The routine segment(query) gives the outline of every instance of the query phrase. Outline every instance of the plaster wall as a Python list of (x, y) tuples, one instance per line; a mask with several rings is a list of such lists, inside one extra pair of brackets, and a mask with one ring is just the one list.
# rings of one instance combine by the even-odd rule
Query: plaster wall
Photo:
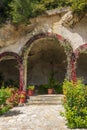
[(78, 48), (79, 46), (84, 44), (87, 43), (87, 16), (84, 18), (78, 23), (71, 28), (69, 27), (65, 27), (61, 25), (61, 22), (60, 25), (57, 21), (56, 25), (55, 23), (53, 27), (53, 32), (59, 34), (69, 41), (70, 42), (73, 49), (74, 50)]

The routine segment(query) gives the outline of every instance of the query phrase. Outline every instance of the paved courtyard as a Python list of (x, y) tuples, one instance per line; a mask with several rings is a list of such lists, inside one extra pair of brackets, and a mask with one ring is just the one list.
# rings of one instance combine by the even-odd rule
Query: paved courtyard
[[(0, 130), (69, 130), (65, 124), (66, 124), (65, 118), (60, 115), (61, 114), (59, 113), (64, 111), (64, 108), (60, 105), (39, 105), (41, 106), (35, 105), (28, 106), (24, 105), (26, 106), (22, 106), (16, 107), (14, 108), (4, 115), (0, 117)], [(78, 128), (77, 130), (79, 130)]]

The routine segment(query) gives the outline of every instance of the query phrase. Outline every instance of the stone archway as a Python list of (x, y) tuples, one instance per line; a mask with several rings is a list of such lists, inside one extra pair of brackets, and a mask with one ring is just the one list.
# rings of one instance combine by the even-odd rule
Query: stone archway
[[(56, 54), (59, 50), (60, 51), (60, 55), (62, 53), (63, 60), (65, 60), (66, 58), (67, 63), (66, 67), (67, 73), (68, 74), (66, 74), (69, 79), (70, 77), (70, 69), (71, 65), (70, 67), (70, 61), (72, 50), (71, 46), (70, 46), (69, 42), (66, 42), (68, 41), (59, 35), (56, 34), (42, 33), (37, 35), (36, 35), (31, 38), (30, 39), (26, 44), (23, 49), (22, 51), (22, 55), (24, 59), (23, 61), (24, 69), (24, 90), (26, 90), (27, 82), (27, 66), (28, 56), (31, 56), (32, 54), (33, 49), (32, 51), (32, 49), (35, 45), (37, 41), (38, 43), (38, 40), (42, 40), (43, 42), (43, 39), (48, 39), (46, 40), (51, 39), (52, 40), (53, 38), (55, 42), (59, 44), (58, 49), (57, 47), (58, 50), (56, 50)], [(61, 55), (60, 57), (59, 59), (61, 59)], [(64, 74), (63, 78), (65, 76)], [(46, 56), (45, 59), (46, 61)], [(60, 48), (62, 49), (59, 49)], [(47, 54), (47, 51), (46, 52)], [(50, 54), (50, 51), (49, 52)]]
[(28, 77), (27, 81), (28, 85), (31, 84), (36, 85), (40, 85), (47, 84), (48, 82), (49, 77), (50, 73), (53, 73), (55, 78), (59, 83), (63, 82), (64, 79), (66, 74), (67, 64), (67, 57), (63, 47), (59, 45), (57, 40), (56, 42), (55, 39), (51, 38), (42, 38), (37, 40), (32, 43), (33, 45), (28, 55), (28, 73), (27, 71), (28, 76), (26, 77)]
[(76, 74), (77, 78), (79, 78), (83, 80), (83, 83), (87, 84), (87, 43), (80, 46), (80, 47), (75, 50), (76, 60)]
[[(7, 73), (4, 72), (5, 80), (12, 79), (12, 81), (14, 77), (15, 79), (15, 81), (18, 77), (19, 79), (19, 90), (22, 91), (23, 87), (23, 70), (22, 61), (21, 57), (17, 54), (13, 52), (4, 52), (0, 54), (0, 66), (4, 65), (3, 66), (3, 69), (5, 69), (0, 71), (3, 73), (3, 71), (5, 71), (6, 69)], [(13, 75), (14, 71), (13, 69), (14, 65), (18, 65), (19, 75), (19, 77), (17, 75), (17, 77), (16, 79), (16, 75), (14, 76), (10, 75), (9, 76), (10, 72), (9, 72), (11, 68), (11, 75), (12, 73)], [(18, 74), (17, 70), (15, 68), (16, 74)], [(8, 65), (9, 68), (7, 68)]]

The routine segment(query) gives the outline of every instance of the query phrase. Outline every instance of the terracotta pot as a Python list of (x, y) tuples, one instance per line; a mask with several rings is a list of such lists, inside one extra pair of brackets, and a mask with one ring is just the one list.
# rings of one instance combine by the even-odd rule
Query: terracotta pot
[(33, 96), (34, 94), (34, 90), (28, 90), (28, 94), (29, 96)]
[(48, 94), (53, 94), (53, 89), (51, 88), (48, 89)]
[(26, 99), (24, 98), (20, 98), (20, 103), (25, 103)]

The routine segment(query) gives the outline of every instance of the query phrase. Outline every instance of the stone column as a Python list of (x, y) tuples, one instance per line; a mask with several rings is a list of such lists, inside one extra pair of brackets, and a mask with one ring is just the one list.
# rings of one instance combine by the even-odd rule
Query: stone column
[(22, 91), (24, 86), (23, 79), (23, 64), (21, 62), (20, 65), (19, 72), (20, 76), (19, 83), (20, 81), (19, 86), (19, 90)]
[(23, 64), (23, 91), (26, 91), (27, 83), (27, 59), (28, 58), (24, 57)]
[(76, 75), (76, 57), (74, 53), (72, 53), (71, 58), (71, 79), (75, 84), (77, 80)]
[(67, 54), (67, 70), (66, 77), (69, 81), (71, 78), (71, 61), (70, 63), (71, 59), (71, 55), (69, 54)]

